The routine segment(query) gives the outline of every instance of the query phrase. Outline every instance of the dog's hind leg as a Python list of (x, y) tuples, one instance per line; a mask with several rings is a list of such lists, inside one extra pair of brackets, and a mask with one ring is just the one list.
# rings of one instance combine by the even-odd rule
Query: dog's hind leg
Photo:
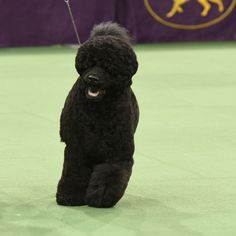
[(86, 191), (91, 175), (91, 169), (83, 164), (79, 162), (78, 157), (80, 154), (78, 148), (71, 146), (66, 146), (65, 151), (64, 158), (64, 162), (62, 176), (58, 184), (56, 198), (58, 204), (68, 206), (75, 206), (86, 205), (85, 197)]
[(112, 207), (120, 200), (123, 195), (128, 184), (129, 179), (132, 171), (132, 163), (128, 161), (118, 163), (110, 164), (106, 163), (95, 166), (94, 170), (91, 177), (87, 191), (86, 198), (87, 204), (92, 207), (105, 208)]

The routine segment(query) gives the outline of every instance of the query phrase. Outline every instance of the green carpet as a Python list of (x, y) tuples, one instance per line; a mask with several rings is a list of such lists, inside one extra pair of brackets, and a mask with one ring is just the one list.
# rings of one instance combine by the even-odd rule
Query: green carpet
[(135, 78), (133, 88), (140, 104), (141, 116), (136, 138), (135, 166), (129, 186), (125, 195), (116, 207), (111, 209), (97, 209), (86, 207), (64, 207), (55, 205), (55, 196), (56, 186), (62, 170), (64, 144), (60, 142), (58, 132), (60, 113), (66, 96), (77, 76), (74, 65), (75, 50), (61, 47), (40, 48), (0, 49), (0, 200), (0, 236), (45, 236), (85, 236), (150, 236), (236, 236), (236, 63), (236, 43), (206, 43), (204, 44), (172, 44), (136, 46), (140, 67)]

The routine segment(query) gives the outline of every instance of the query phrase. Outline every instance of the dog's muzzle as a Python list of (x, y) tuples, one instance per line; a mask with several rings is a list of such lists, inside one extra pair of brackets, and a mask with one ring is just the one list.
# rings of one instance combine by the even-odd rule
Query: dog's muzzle
[(102, 89), (101, 86), (102, 84), (98, 76), (93, 74), (89, 75), (88, 75), (86, 79), (87, 85), (88, 86), (86, 90), (86, 96), (88, 99), (99, 100), (105, 95), (105, 89)]

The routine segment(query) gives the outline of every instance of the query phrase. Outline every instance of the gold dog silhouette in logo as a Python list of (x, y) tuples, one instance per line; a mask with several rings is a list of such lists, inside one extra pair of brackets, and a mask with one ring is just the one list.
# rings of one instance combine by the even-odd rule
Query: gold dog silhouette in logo
[[(206, 17), (208, 14), (212, 6), (211, 7), (211, 3), (217, 4), (219, 13), (224, 11), (224, 4), (222, 0), (197, 0), (198, 4), (200, 4), (203, 8), (201, 15), (202, 17)], [(170, 11), (166, 16), (169, 18), (173, 17), (176, 13), (183, 13), (184, 11), (185, 10), (181, 7), (185, 4), (191, 0), (173, 0), (173, 5), (171, 10)]]

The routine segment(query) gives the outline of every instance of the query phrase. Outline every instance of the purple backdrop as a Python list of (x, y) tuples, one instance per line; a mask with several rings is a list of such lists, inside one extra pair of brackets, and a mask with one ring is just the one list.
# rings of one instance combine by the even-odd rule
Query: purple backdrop
[[(110, 20), (118, 22), (129, 29), (137, 43), (176, 41), (192, 41), (215, 40), (236, 40), (236, 0), (218, 0), (216, 4), (206, 0), (200, 4), (198, 0), (182, 1), (172, 0), (88, 0), (70, 0), (72, 9), (82, 42), (86, 40), (93, 25), (101, 22)], [(23, 46), (47, 45), (58, 44), (72, 44), (76, 43), (76, 39), (64, 0), (0, 0), (0, 47)]]

